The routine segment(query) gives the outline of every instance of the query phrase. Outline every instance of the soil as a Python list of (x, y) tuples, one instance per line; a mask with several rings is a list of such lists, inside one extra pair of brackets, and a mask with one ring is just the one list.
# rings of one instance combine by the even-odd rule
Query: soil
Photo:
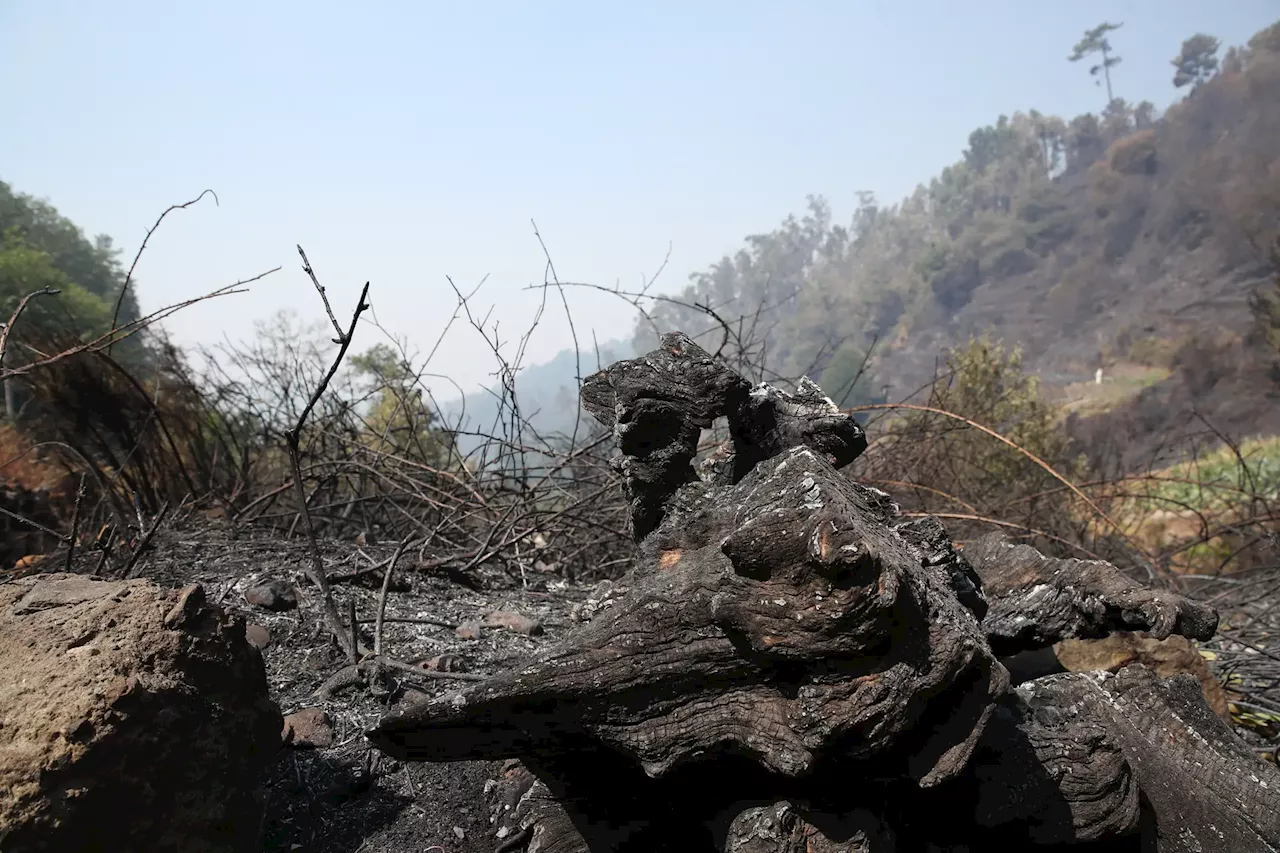
[[(315, 691), (346, 662), (323, 623), (318, 590), (304, 578), (308, 554), (304, 543), (218, 526), (160, 532), (135, 574), (175, 587), (195, 581), (203, 584), (209, 599), (267, 629), (271, 638), (263, 652), (271, 694), (285, 715), (304, 708), (321, 707), (329, 714), (334, 730), (333, 745), (322, 749), (285, 748), (266, 783), (267, 815), (262, 830), (263, 850), (314, 853), (427, 853), (488, 853), (498, 846), (485, 785), (498, 774), (498, 763), (404, 764), (390, 759), (367, 746), (363, 733), (397, 701), (411, 701), (422, 694), (448, 693), (466, 684), (462, 681), (396, 674), (383, 697), (363, 685), (353, 685), (324, 700)], [(534, 637), (499, 627), (481, 627), (479, 640), (463, 640), (448, 626), (394, 622), (384, 625), (383, 653), (413, 663), (448, 653), (469, 673), (492, 674), (507, 668), (539, 646), (557, 640), (572, 627), (570, 609), (591, 594), (593, 586), (574, 584), (529, 569), (524, 584), (497, 572), (476, 572), (486, 588), (478, 592), (416, 566), (432, 557), (409, 552), (401, 558), (396, 575), (406, 585), (388, 594), (387, 617), (435, 620), (450, 626), (482, 621), (492, 610), (512, 611), (539, 621), (543, 631)], [(338, 578), (389, 559), (395, 546), (329, 542), (320, 544), (328, 574)], [(383, 572), (379, 570), (333, 584), (339, 612), (345, 615), (354, 599), (358, 621), (375, 618)], [(274, 579), (295, 584), (299, 608), (277, 613), (245, 603), (244, 591)], [(373, 623), (361, 625), (364, 643), (372, 645)], [(78, 569), (90, 570), (97, 556), (87, 554)]]

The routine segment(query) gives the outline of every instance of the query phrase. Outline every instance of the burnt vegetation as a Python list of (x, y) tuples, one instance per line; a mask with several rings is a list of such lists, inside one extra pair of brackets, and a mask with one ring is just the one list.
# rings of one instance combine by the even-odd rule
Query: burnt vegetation
[[(1103, 24), (1074, 49), (1108, 91), (1104, 110), (1067, 120), (1030, 110), (974, 131), (961, 159), (897, 206), (864, 195), (850, 224), (836, 225), (823, 199), (692, 279), (677, 296), (609, 290), (636, 308), (635, 358), (600, 364), (575, 339), (574, 416), (567, 428), (545, 429), (515, 390), (538, 318), (516, 340), (503, 339), (459, 288), (446, 334), (477, 334), (492, 354), (497, 381), (483, 423), (444, 403), (440, 364), (382, 330), (366, 309), (378, 285), (324, 282), (323, 258), (297, 260), (326, 320), (315, 327), (281, 316), (250, 339), (196, 352), (167, 340), (157, 322), (203, 299), (142, 313), (131, 272), (107, 240), (90, 241), (51, 207), (0, 184), (0, 367), (7, 415), (0, 436), (4, 573), (13, 578), (50, 570), (187, 584), (183, 566), (248, 555), (222, 575), (229, 607), (254, 561), (293, 566), (316, 605), (289, 637), (319, 656), (307, 696), (349, 713), (360, 757), (334, 759), (342, 804), (374, 802), (377, 832), (423, 796), (415, 762), (474, 762), (459, 774), (507, 804), (468, 850), (950, 850), (1007, 839), (1045, 849), (1185, 850), (1212, 831), (1228, 850), (1276, 850), (1280, 708), (1280, 506), (1280, 154), (1280, 23), (1220, 56), (1217, 39), (1197, 33), (1173, 60), (1173, 84), (1188, 94), (1162, 114), (1111, 91), (1123, 29)], [(1209, 710), (1191, 678), (1157, 679), (1143, 667), (1032, 678), (1012, 657), (1118, 632), (1191, 639), (1227, 696), (1226, 721)], [(268, 844), (355, 849), (367, 841), (337, 833), (295, 756), (272, 788), (308, 814), (264, 828)], [(519, 633), (523, 645), (463, 662), (399, 646), (404, 625)], [(480, 623), (442, 613), (468, 595), (554, 611), (551, 599), (576, 608), (549, 636), (501, 608)], [(543, 310), (590, 283), (560, 282), (548, 253)], [(429, 587), (441, 613), (400, 608), (396, 598)], [(236, 298), (271, 269), (202, 297)], [(167, 209), (146, 236), (162, 240), (164, 219), (209, 196)]]

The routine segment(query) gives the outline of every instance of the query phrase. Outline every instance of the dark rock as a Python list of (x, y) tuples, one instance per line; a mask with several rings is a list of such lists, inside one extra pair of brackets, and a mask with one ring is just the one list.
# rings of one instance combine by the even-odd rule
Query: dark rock
[(1099, 671), (1116, 672), (1128, 665), (1140, 663), (1163, 679), (1184, 673), (1194, 676), (1200, 683), (1206, 703), (1217, 715), (1229, 723), (1231, 719), (1227, 697), (1222, 685), (1210, 670), (1205, 659), (1187, 638), (1176, 634), (1161, 640), (1139, 633), (1117, 632), (1101, 639), (1065, 639), (1053, 647), (1054, 656), (1066, 671), (1079, 672)]
[(440, 654), (422, 662), (420, 666), (425, 669), (440, 672), (463, 672), (467, 671), (467, 667), (463, 661), (455, 655), (449, 654)]
[(245, 593), (245, 599), (247, 603), (270, 611), (281, 612), (295, 609), (298, 605), (297, 591), (293, 585), (283, 580), (274, 580), (248, 589)]

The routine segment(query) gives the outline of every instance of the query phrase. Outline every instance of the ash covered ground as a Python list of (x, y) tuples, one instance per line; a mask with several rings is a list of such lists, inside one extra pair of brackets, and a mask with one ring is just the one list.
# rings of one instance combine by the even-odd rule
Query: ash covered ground
[[(395, 702), (412, 701), (421, 694), (447, 693), (467, 685), (460, 680), (393, 672), (379, 691), (360, 684), (341, 687), (328, 696), (316, 692), (347, 662), (325, 626), (319, 592), (305, 577), (309, 549), (302, 539), (290, 541), (259, 532), (201, 525), (160, 532), (135, 573), (171, 587), (200, 582), (210, 598), (270, 634), (263, 652), (270, 693), (285, 715), (307, 708), (323, 708), (332, 724), (332, 744), (317, 748), (284, 748), (266, 786), (268, 809), (262, 832), (264, 851), (305, 851), (319, 853), (430, 851), (437, 853), (489, 853), (503, 841), (495, 836), (492, 797), (486, 797), (486, 784), (501, 773), (501, 763), (408, 764), (395, 761), (368, 747), (363, 734)], [(575, 584), (529, 569), (524, 579), (481, 568), (471, 574), (481, 588), (471, 589), (437, 570), (425, 569), (432, 556), (408, 552), (401, 557), (387, 601), (382, 651), (391, 658), (417, 664), (445, 655), (444, 666), (483, 676), (507, 669), (541, 645), (558, 640), (573, 626), (575, 608), (610, 591), (611, 583)], [(339, 612), (345, 615), (354, 599), (363, 643), (371, 646), (383, 574), (377, 567), (393, 556), (395, 545), (320, 542)], [(298, 607), (276, 612), (246, 602), (245, 592), (268, 581), (286, 581), (297, 591)], [(494, 611), (528, 617), (540, 625), (536, 634), (480, 625), (478, 639), (464, 639), (454, 627), (482, 622)]]

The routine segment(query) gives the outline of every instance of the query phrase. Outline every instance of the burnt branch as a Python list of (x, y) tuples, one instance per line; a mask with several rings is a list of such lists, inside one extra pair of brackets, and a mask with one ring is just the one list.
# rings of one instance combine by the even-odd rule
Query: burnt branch
[[(339, 335), (335, 342), (339, 348), (327, 372), (312, 392), (293, 427), (284, 436), (288, 452), (302, 520), (309, 544), (310, 564), (306, 572), (322, 594), (323, 608), (331, 631), (343, 649), (351, 665), (359, 661), (359, 650), (354, 639), (346, 632), (342, 618), (337, 609), (320, 552), (315, 529), (303, 483), (300, 446), (301, 434), (313, 409), (324, 394), (342, 362), (351, 343), (360, 315), (369, 308), (367, 300), (369, 285), (367, 281), (363, 287), (346, 333), (334, 322)], [(303, 259), (305, 268), (319, 292), (326, 309), (332, 320), (333, 316), (323, 289), (316, 280), (304, 253), (299, 245), (298, 250)]]
[(980, 577), (989, 609), (983, 624), (992, 645), (1002, 656), (1042, 647), (1070, 638), (1101, 638), (1115, 631), (1148, 631), (1159, 640), (1175, 633), (1197, 640), (1209, 640), (1217, 631), (1218, 615), (1212, 608), (1172, 592), (1148, 589), (1128, 578), (1104, 561), (1048, 558), (1029, 546), (1013, 543), (1001, 534), (991, 534), (969, 545), (963, 553)]

